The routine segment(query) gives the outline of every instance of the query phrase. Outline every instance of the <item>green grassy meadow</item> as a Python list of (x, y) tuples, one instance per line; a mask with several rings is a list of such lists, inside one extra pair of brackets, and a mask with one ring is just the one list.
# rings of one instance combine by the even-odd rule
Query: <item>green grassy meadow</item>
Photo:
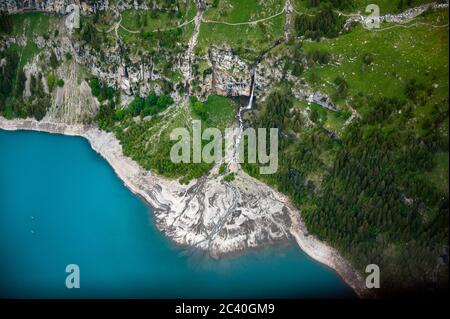
[[(243, 58), (249, 60), (255, 59), (261, 51), (268, 47), (270, 43), (283, 35), (285, 18), (283, 14), (270, 19), (253, 25), (229, 25), (203, 22), (201, 28), (198, 44), (198, 51), (205, 52), (212, 45), (221, 46), (225, 45), (230, 47), (235, 51)], [(217, 21), (231, 23), (240, 23), (250, 21), (255, 21), (272, 16), (282, 11), (284, 6), (284, 1), (278, 0), (272, 0), (263, 2), (255, 0), (244, 1), (234, 0), (221, 0), (216, 8), (212, 7), (208, 8), (204, 15), (204, 20)]]

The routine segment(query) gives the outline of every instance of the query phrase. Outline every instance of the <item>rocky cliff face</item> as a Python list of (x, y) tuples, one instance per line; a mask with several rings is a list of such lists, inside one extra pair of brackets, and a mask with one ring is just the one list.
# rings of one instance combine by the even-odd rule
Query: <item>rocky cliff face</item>
[(208, 66), (201, 72), (194, 73), (194, 78), (195, 82), (199, 83), (199, 90), (194, 94), (200, 98), (204, 98), (211, 94), (234, 97), (245, 96), (251, 96), (251, 91), (252, 77), (254, 74), (255, 88), (255, 94), (261, 102), (271, 90), (283, 77), (284, 73), (283, 69), (285, 63), (283, 57), (276, 55), (269, 55), (256, 64), (245, 61), (238, 56), (232, 49), (225, 47), (211, 47), (208, 53), (203, 57), (198, 57), (196, 63), (202, 63)]
[[(45, 67), (36, 69), (36, 64), (49, 64), (49, 57), (53, 54), (60, 62), (64, 61), (67, 54), (73, 57), (73, 61), (86, 69), (85, 79), (93, 75), (107, 85), (121, 90), (123, 105), (130, 101), (133, 95), (146, 96), (151, 90), (159, 94), (164, 90), (165, 83), (172, 87), (170, 93), (176, 104), (182, 103), (185, 98), (184, 90), (178, 90), (184, 81), (191, 84), (190, 94), (204, 100), (211, 94), (226, 96), (251, 96), (252, 75), (254, 76), (255, 94), (260, 102), (263, 101), (272, 88), (284, 78), (292, 82), (293, 92), (298, 99), (307, 99), (331, 109), (335, 108), (327, 96), (314, 92), (285, 69), (286, 59), (281, 53), (268, 53), (255, 65), (243, 60), (231, 48), (211, 46), (204, 56), (193, 55), (191, 61), (184, 51), (177, 53), (163, 53), (156, 59), (152, 55), (135, 53), (122, 39), (118, 34), (121, 18), (120, 10), (138, 4), (132, 1), (118, 1), (112, 6), (106, 1), (80, 2), (85, 5), (84, 15), (93, 10), (111, 8), (114, 22), (106, 33), (99, 30), (97, 35), (102, 42), (100, 46), (84, 41), (82, 34), (67, 29), (64, 16), (44, 35), (35, 34), (29, 35), (21, 34), (0, 37), (0, 51), (16, 44), (23, 47), (30, 41), (35, 43), (41, 53), (26, 66), (28, 79), (32, 75), (45, 74)], [(79, 122), (90, 122), (99, 106), (86, 96), (88, 89), (87, 83), (78, 80), (78, 84), (84, 86), (77, 88), (72, 86), (71, 91), (82, 93), (83, 99), (75, 98), (73, 104), (58, 88), (52, 99), (55, 101), (49, 114), (53, 120), (63, 120), (68, 123)], [(74, 2), (70, 0), (26, 1), (9, 1), (2, 3), (13, 13), (27, 8), (55, 13), (65, 12), (62, 8)], [(161, 58), (168, 61), (173, 61), (171, 71), (191, 78), (175, 82), (158, 69), (158, 63)], [(78, 67), (59, 69), (57, 75), (71, 83), (73, 72)], [(79, 105), (82, 100), (88, 105), (84, 110), (79, 106), (75, 107), (73, 114), (67, 110), (66, 104), (70, 106)], [(57, 112), (52, 109), (57, 106), (62, 106)], [(141, 6), (146, 6), (146, 2), (142, 2)], [(188, 73), (185, 68), (192, 68)]]
[(30, 88), (32, 80), (41, 81), (43, 89), (46, 94), (50, 94), (50, 104), (48, 107), (47, 113), (43, 120), (71, 124), (91, 122), (97, 113), (99, 106), (97, 99), (92, 96), (90, 87), (84, 78), (86, 74), (75, 61), (67, 61), (59, 66), (54, 72), (55, 79), (64, 79), (64, 86), (56, 86), (51, 93), (49, 89), (46, 75), (46, 69), (48, 64), (49, 56), (47, 52), (33, 58), (30, 62), (25, 65), (24, 72), (26, 78), (25, 83), (25, 89), (23, 93), (24, 98), (28, 100), (31, 96)]
[(222, 49), (216, 48), (211, 48), (208, 57), (208, 61), (211, 66), (211, 75), (206, 79), (206, 87), (211, 87), (211, 90), (217, 94), (228, 96), (249, 96), (251, 92), (250, 83), (251, 79), (250, 78), (251, 74), (249, 65), (244, 62), (229, 49), (223, 48)]
[(98, 10), (102, 11), (107, 10), (117, 10), (121, 11), (132, 8), (137, 9), (145, 9), (154, 8), (158, 6), (156, 1), (117, 0), (113, 1), (107, 0), (4, 0), (0, 5), (0, 9), (12, 13), (26, 11), (39, 11), (60, 14), (65, 14), (67, 7), (72, 4), (76, 4), (80, 6), (80, 11), (85, 14), (93, 13)]
[[(162, 90), (157, 81), (161, 80), (167, 82), (171, 81), (155, 69), (155, 62), (145, 56), (136, 56), (129, 53), (129, 48), (118, 38), (114, 39), (108, 38), (100, 48), (95, 48), (90, 44), (83, 41), (80, 36), (70, 32), (65, 25), (65, 19), (61, 18), (56, 26), (51, 27), (46, 36), (33, 34), (30, 38), (25, 35), (5, 36), (0, 37), (0, 50), (4, 50), (11, 46), (16, 44), (22, 47), (26, 46), (28, 41), (33, 42), (42, 54), (40, 58), (54, 54), (59, 61), (63, 61), (66, 54), (73, 56), (76, 62), (86, 68), (91, 75), (97, 77), (106, 85), (121, 89), (125, 95), (139, 94), (144, 95), (153, 90), (158, 93)], [(37, 10), (42, 7), (43, 3), (11, 1), (3, 5), (8, 7), (13, 12), (19, 11), (25, 8), (33, 8)], [(45, 11), (56, 13), (64, 12), (61, 8), (74, 1), (46, 1)], [(167, 55), (167, 59), (181, 60), (183, 55), (173, 57)], [(176, 101), (180, 101), (180, 96), (174, 92), (172, 96)], [(48, 58), (43, 60), (48, 62)]]
[[(67, 6), (71, 4), (80, 4), (80, 0), (4, 0), (0, 5), (0, 9), (7, 11), (11, 13), (26, 11), (41, 11), (45, 12), (61, 14), (65, 14)], [(96, 7), (103, 7), (109, 2), (106, 0), (100, 0), (91, 5), (86, 1), (81, 1), (82, 5), (82, 9), (84, 12), (88, 12), (92, 10)]]
[[(121, 89), (123, 93), (128, 95), (137, 94), (144, 95), (153, 90), (159, 93), (162, 89), (157, 83), (161, 81), (168, 83), (174, 82), (162, 74), (151, 57), (146, 55), (132, 54), (129, 47), (123, 43), (117, 33), (118, 25), (112, 27), (108, 35), (108, 40), (102, 44), (100, 49), (92, 47), (89, 43), (85, 43), (77, 36), (68, 31), (61, 18), (58, 37), (51, 35), (45, 38), (41, 36), (33, 36), (32, 41), (42, 50), (53, 51), (57, 58), (61, 60), (65, 53), (69, 53), (74, 56), (76, 61), (88, 69), (88, 71), (108, 85)], [(226, 96), (249, 96), (251, 89), (252, 65), (248, 62), (244, 61), (228, 47), (211, 47), (206, 55), (202, 57), (196, 55), (190, 64), (184, 52), (172, 56), (168, 55), (164, 58), (175, 62), (171, 72), (178, 72), (186, 65), (206, 64), (207, 68), (198, 73), (192, 72), (190, 81), (196, 82), (196, 90), (190, 93), (204, 100), (209, 94), (216, 94)], [(8, 0), (0, 4), (0, 9), (13, 13), (29, 10), (42, 11), (61, 15), (65, 14), (67, 6), (73, 3), (79, 4), (82, 14), (88, 15), (98, 10), (110, 10), (118, 12), (128, 8), (148, 9), (156, 6), (156, 1), (134, 1), (130, 0), (126, 1), (119, 0), (111, 3), (107, 0), (93, 1), (63, 0)], [(257, 66), (255, 76), (257, 95), (264, 96), (275, 82), (280, 80), (282, 76), (282, 65), (275, 59), (265, 60)], [(0, 46), (2, 50), (15, 43), (26, 44), (26, 38), (22, 36), (0, 38)], [(176, 102), (180, 102), (183, 96), (175, 92), (171, 95)], [(120, 13), (114, 13), (119, 20)]]
[(347, 30), (355, 24), (360, 23), (364, 26), (368, 26), (377, 21), (380, 23), (384, 22), (399, 23), (401, 24), (410, 21), (423, 13), (428, 10), (435, 10), (439, 9), (448, 8), (449, 4), (442, 1), (427, 3), (414, 8), (410, 8), (403, 12), (398, 14), (388, 14), (380, 16), (374, 20), (372, 16), (364, 16), (360, 14), (354, 14), (350, 15), (345, 24), (343, 29)]

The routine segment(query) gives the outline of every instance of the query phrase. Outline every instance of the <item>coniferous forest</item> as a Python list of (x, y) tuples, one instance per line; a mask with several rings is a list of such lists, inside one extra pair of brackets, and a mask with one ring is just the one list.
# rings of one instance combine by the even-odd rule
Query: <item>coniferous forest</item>
[[(414, 102), (392, 98), (381, 98), (373, 100), (368, 112), (350, 126), (341, 138), (330, 135), (324, 127), (304, 128), (301, 115), (288, 112), (293, 106), (294, 97), (285, 88), (272, 94), (265, 104), (261, 117), (254, 122), (255, 127), (277, 127), (280, 131), (280, 167), (277, 174), (270, 176), (258, 175), (257, 165), (245, 165), (246, 170), (251, 174), (259, 177), (288, 195), (299, 208), (310, 231), (342, 251), (362, 273), (367, 265), (375, 263), (383, 270), (385, 290), (394, 295), (398, 289), (406, 290), (422, 284), (424, 289), (431, 289), (429, 283), (437, 276), (446, 276), (446, 271), (434, 265), (441, 254), (445, 255), (444, 247), (448, 241), (449, 206), (447, 194), (436, 188), (423, 173), (433, 168), (435, 155), (448, 150), (448, 141), (437, 132), (448, 116), (448, 99), (434, 105), (432, 115), (421, 123), (415, 124), (422, 129), (419, 137), (416, 133), (417, 127), (407, 125), (412, 116), (411, 109)], [(321, 173), (321, 183), (314, 183), (313, 174)], [(332, 159), (324, 161), (324, 157), (331, 155)], [(394, 125), (390, 130), (380, 129)]]

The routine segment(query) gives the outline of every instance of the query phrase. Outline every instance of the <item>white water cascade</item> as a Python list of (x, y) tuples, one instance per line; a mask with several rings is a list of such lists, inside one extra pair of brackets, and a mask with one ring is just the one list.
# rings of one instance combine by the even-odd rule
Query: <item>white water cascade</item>
[(254, 97), (255, 81), (255, 71), (253, 71), (251, 86), (251, 90), (250, 99), (248, 104), (246, 108), (244, 109), (249, 110), (252, 108), (253, 104)]
[(247, 106), (240, 107), (238, 116), (240, 129), (240, 133), (242, 133), (243, 129), (243, 123), (242, 114), (244, 111), (251, 110), (253, 105), (254, 98), (255, 80), (255, 69), (252, 70), (251, 85), (249, 102), (247, 105)]
[(256, 82), (255, 77), (256, 70), (252, 69), (251, 85), (249, 103), (245, 106), (241, 106), (238, 113), (239, 129), (236, 136), (235, 137), (235, 142), (234, 147), (233, 156), (230, 161), (229, 164), (237, 164), (238, 162), (238, 150), (241, 140), (241, 136), (244, 130), (244, 126), (243, 119), (242, 115), (244, 111), (247, 111), (252, 109), (254, 100), (254, 96), (255, 82)]

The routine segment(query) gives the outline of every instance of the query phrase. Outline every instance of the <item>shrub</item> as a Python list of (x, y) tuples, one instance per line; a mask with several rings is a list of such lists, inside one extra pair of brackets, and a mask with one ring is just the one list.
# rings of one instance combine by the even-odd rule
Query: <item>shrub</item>
[(326, 51), (322, 51), (318, 49), (316, 49), (309, 51), (307, 54), (307, 59), (319, 64), (328, 64), (330, 60), (330, 54)]
[(50, 64), (51, 68), (55, 69), (59, 66), (59, 62), (55, 54), (53, 53), (55, 52), (52, 52), (50, 58)]
[(55, 75), (52, 73), (50, 73), (47, 77), (47, 83), (49, 91), (50, 92), (52, 92), (54, 88), (56, 80)]
[(334, 83), (337, 87), (336, 92), (334, 97), (337, 99), (344, 98), (346, 97), (348, 89), (348, 84), (345, 79), (341, 76), (337, 76), (334, 81)]
[(374, 57), (372, 53), (367, 52), (363, 54), (362, 59), (362, 60), (365, 65), (369, 65), (373, 63), (374, 59)]
[(231, 182), (235, 180), (235, 173), (230, 173), (230, 174), (224, 177), (224, 181), (227, 182)]
[(99, 82), (97, 78), (93, 78), (89, 80), (89, 85), (91, 89), (93, 96), (98, 97), (100, 94), (101, 86), (100, 88)]
[(222, 164), (219, 169), (219, 174), (221, 174), (221, 175), (225, 173), (227, 168), (227, 165), (226, 164)]

